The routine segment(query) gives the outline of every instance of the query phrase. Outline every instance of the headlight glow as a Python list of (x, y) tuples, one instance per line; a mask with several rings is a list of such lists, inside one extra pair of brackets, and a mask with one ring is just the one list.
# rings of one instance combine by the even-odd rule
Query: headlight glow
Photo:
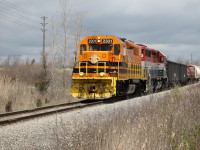
[(82, 77), (84, 74), (83, 72), (80, 72), (79, 75), (80, 76)]
[(100, 75), (101, 77), (106, 75), (105, 74), (104, 72), (100, 72)]

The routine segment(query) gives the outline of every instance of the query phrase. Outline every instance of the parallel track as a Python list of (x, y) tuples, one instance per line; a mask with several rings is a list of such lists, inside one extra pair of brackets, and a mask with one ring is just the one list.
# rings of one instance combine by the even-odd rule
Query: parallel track
[(68, 103), (55, 105), (51, 106), (42, 107), (34, 109), (28, 110), (26, 110), (14, 112), (2, 114), (0, 114), (0, 125), (3, 125), (15, 123), (21, 121), (22, 121), (33, 118), (40, 117), (47, 115), (54, 114), (52, 113), (57, 113), (71, 111), (88, 107), (93, 107), (91, 106), (99, 105), (103, 103), (103, 101), (96, 101), (89, 103), (84, 103), (84, 101), (82, 101), (80, 102)]

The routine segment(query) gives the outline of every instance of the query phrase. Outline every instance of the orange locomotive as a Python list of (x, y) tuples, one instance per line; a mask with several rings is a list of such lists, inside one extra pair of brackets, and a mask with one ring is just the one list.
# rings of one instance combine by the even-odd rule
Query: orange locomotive
[(71, 88), (71, 93), (73, 97), (88, 99), (102, 99), (109, 98), (114, 96), (118, 96), (132, 94), (138, 92), (142, 92), (146, 91), (147, 72), (146, 69), (141, 67), (141, 48), (133, 42), (125, 39), (121, 39), (115, 36), (100, 36), (87, 36), (79, 43), (78, 58), (79, 62), (77, 62), (73, 69), (73, 73), (72, 78), (73, 80)]

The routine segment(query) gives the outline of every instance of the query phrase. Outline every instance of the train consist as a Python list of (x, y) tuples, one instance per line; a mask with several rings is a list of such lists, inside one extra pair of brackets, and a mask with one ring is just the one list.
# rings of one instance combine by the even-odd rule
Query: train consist
[(79, 62), (74, 66), (73, 70), (71, 92), (72, 96), (74, 97), (86, 99), (103, 99), (112, 97), (116, 96), (120, 96), (134, 94), (140, 94), (158, 91), (164, 88), (167, 88), (176, 84), (186, 84), (191, 81), (198, 81), (200, 77), (200, 67), (193, 65), (186, 65), (177, 63), (167, 60), (166, 56), (161, 51), (154, 49), (148, 47), (142, 44), (136, 44), (129, 40), (123, 38), (119, 38), (115, 36), (86, 36), (79, 44), (79, 49), (78, 58)]

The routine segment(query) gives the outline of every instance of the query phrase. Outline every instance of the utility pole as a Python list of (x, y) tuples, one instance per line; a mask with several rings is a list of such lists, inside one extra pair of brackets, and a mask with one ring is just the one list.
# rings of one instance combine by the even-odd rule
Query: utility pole
[(45, 34), (47, 30), (46, 29), (46, 25), (47, 25), (46, 21), (47, 17), (43, 16), (44, 17), (40, 17), (43, 19), (43, 23), (41, 23), (43, 27), (41, 30), (42, 30), (43, 34), (43, 42), (42, 57), (42, 63), (45, 75), (47, 75), (47, 70), (46, 59), (45, 44)]

